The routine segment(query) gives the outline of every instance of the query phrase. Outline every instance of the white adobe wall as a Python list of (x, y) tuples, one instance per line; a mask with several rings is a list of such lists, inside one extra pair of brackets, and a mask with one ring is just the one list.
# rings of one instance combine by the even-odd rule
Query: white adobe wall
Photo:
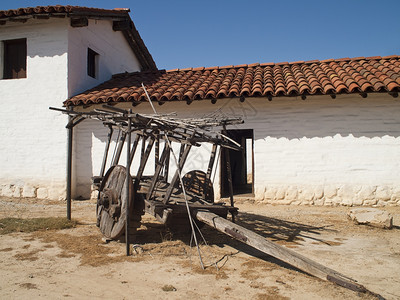
[[(89, 26), (76, 28), (69, 27), (68, 32), (69, 39), (68, 50), (68, 65), (69, 69), (68, 84), (69, 96), (75, 95), (110, 79), (113, 74), (140, 71), (140, 64), (122, 33), (113, 31), (112, 26), (112, 21), (104, 20), (89, 20)], [(90, 195), (90, 178), (99, 171), (93, 173), (91, 165), (102, 160), (102, 155), (99, 159), (95, 154), (95, 162), (91, 161), (89, 153), (99, 140), (105, 141), (103, 136), (98, 137), (100, 132), (104, 133), (102, 126), (87, 121), (74, 128), (73, 182), (72, 193), (72, 198), (88, 198)], [(90, 48), (99, 54), (98, 61), (98, 73), (95, 79), (87, 75), (87, 49)], [(101, 155), (104, 149), (100, 145)]]
[(0, 195), (4, 196), (49, 198), (56, 199), (63, 198), (65, 194), (66, 136), (65, 126), (67, 118), (49, 110), (48, 106), (59, 106), (66, 98), (68, 94), (66, 81), (67, 77), (67, 42), (68, 34), (65, 19), (53, 19), (40, 21), (31, 19), (25, 23), (9, 22), (5, 25), (0, 26), (0, 40), (27, 38), (27, 79), (0, 79)]
[[(66, 179), (67, 131), (65, 127), (68, 118), (60, 113), (48, 110), (49, 106), (60, 107), (66, 99), (110, 79), (114, 73), (140, 71), (140, 65), (121, 32), (113, 32), (111, 20), (89, 20), (89, 27), (71, 28), (69, 18), (62, 19), (52, 18), (48, 20), (29, 20), (25, 23), (10, 23), (0, 26), (0, 40), (27, 38), (27, 70), (28, 74), (26, 79), (0, 80), (1, 103), (0, 110), (0, 196), (31, 197), (54, 199), (65, 199), (66, 191)], [(98, 75), (95, 79), (87, 76), (87, 50), (88, 46), (99, 54)], [(74, 164), (83, 164), (79, 159)], [(79, 131), (78, 127), (76, 133), (79, 141)], [(75, 150), (81, 152), (78, 145)], [(91, 165), (86, 160), (84, 164)]]
[[(254, 103), (255, 116), (246, 123), (255, 129), (255, 200), (269, 203), (333, 205), (400, 205), (400, 171), (399, 167), (400, 151), (400, 101), (386, 95), (371, 95), (366, 99), (356, 96), (343, 96), (333, 100), (329, 98), (318, 97), (296, 102), (290, 101), (274, 101), (270, 108)], [(261, 113), (264, 121), (259, 123), (255, 121)]]
[[(255, 141), (255, 200), (264, 203), (331, 205), (400, 205), (400, 119), (400, 101), (386, 94), (370, 94), (366, 100), (357, 95), (345, 95), (332, 99), (328, 96), (310, 96), (305, 101), (294, 98), (274, 98), (272, 102), (265, 99), (247, 99), (243, 104), (237, 99), (218, 100), (214, 106), (208, 101), (195, 101), (189, 106), (183, 103), (167, 103), (162, 106), (156, 106), (159, 112), (176, 112), (183, 117), (199, 117), (219, 109), (229, 115), (241, 115), (245, 120), (245, 124), (236, 127), (243, 129), (254, 129)], [(77, 171), (85, 176), (80, 177), (82, 186), (86, 186), (86, 197), (90, 192), (88, 186), (89, 180), (83, 180), (99, 173), (106, 131), (96, 130), (87, 136), (91, 143), (85, 156), (81, 157), (81, 167)], [(193, 154), (201, 168), (205, 170), (209, 149), (205, 149)], [(149, 104), (142, 104), (134, 109), (138, 112), (151, 113)], [(214, 183), (216, 194), (219, 197), (219, 169)], [(83, 161), (93, 161), (89, 168), (85, 168)], [(189, 162), (195, 162), (192, 157)]]
[[(89, 23), (87, 27), (68, 28), (68, 67), (69, 71), (68, 78), (68, 86), (69, 96), (75, 95), (93, 87), (105, 81), (110, 79), (113, 74), (140, 71), (140, 64), (121, 31), (113, 31), (112, 26), (112, 21), (106, 20), (95, 20), (89, 19)], [(98, 59), (98, 73), (95, 79), (87, 75), (87, 49), (90, 48), (99, 54)]]

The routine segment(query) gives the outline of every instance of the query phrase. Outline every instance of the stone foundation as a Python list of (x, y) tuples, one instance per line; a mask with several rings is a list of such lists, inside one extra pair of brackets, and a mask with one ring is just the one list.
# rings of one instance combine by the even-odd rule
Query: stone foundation
[(66, 191), (65, 184), (61, 184), (59, 185), (55, 184), (47, 186), (42, 185), (28, 184), (0, 184), (0, 196), (6, 197), (21, 198), (21, 197), (26, 198), (51, 199), (49, 200), (66, 200)]
[[(325, 186), (287, 186), (270, 185), (260, 188), (256, 188), (254, 200), (258, 203), (290, 205), (301, 205), (334, 206), (340, 205), (347, 206), (400, 206), (400, 187), (378, 186), (357, 186), (347, 185), (335, 186), (331, 185)], [(0, 196), (20, 198), (20, 197), (44, 199), (59, 200), (65, 200), (66, 190), (64, 185), (58, 185), (46, 186), (27, 184), (23, 185), (5, 184), (0, 184)], [(91, 199), (97, 198), (98, 191), (92, 186)]]
[(376, 186), (359, 186), (347, 185), (335, 186), (331, 185), (327, 186), (278, 186), (271, 185), (257, 189), (256, 187), (255, 197), (255, 201), (259, 203), (273, 204), (302, 205), (334, 206), (338, 205), (351, 206), (395, 206), (400, 205), (400, 187)]

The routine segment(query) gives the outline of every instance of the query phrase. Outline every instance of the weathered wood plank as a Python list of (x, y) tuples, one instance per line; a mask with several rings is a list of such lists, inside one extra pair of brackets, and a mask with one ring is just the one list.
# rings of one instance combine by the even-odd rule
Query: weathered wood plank
[[(141, 161), (140, 166), (137, 173), (136, 177), (138, 181), (140, 181), (144, 171), (148, 159), (154, 143), (155, 141), (156, 140), (152, 137), (150, 137), (149, 140), (147, 147), (145, 151), (141, 156)], [(144, 143), (144, 138), (143, 140), (143, 145)]]
[(359, 284), (354, 280), (334, 270), (324, 266), (310, 259), (280, 245), (276, 244), (253, 232), (243, 227), (233, 223), (208, 211), (202, 210), (198, 210), (194, 212), (195, 218), (236, 239), (261, 251), (293, 266), (307, 273), (324, 280), (328, 280), (346, 288), (359, 292), (367, 292), (372, 294), (375, 296), (379, 296), (369, 291), (363, 286)]
[(191, 145), (186, 145), (186, 147), (182, 154), (180, 156), (179, 161), (179, 165), (175, 173), (170, 185), (167, 190), (166, 193), (164, 200), (163, 199), (164, 204), (168, 202), (174, 189), (178, 182), (179, 176), (180, 173), (185, 163), (189, 153), (191, 149)]
[(156, 164), (156, 169), (147, 194), (146, 199), (146, 200), (150, 200), (151, 197), (155, 187), (158, 182), (158, 180), (159, 176), (164, 164), (164, 162), (167, 156), (167, 154), (170, 150), (168, 145), (166, 142), (160, 161), (157, 157), (156, 161), (155, 166)]

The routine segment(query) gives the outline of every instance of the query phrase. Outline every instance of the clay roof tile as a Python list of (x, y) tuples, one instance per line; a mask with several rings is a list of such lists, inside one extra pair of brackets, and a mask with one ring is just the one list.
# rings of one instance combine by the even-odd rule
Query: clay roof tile
[(301, 61), (289, 63), (270, 63), (217, 67), (176, 69), (167, 71), (138, 72), (114, 75), (112, 79), (94, 88), (67, 100), (64, 105), (77, 105), (110, 102), (127, 101), (147, 101), (140, 83), (143, 81), (151, 98), (162, 101), (184, 100), (189, 102), (199, 99), (247, 96), (247, 97), (296, 96), (310, 94), (330, 94), (370, 92), (391, 92), (400, 90), (400, 59), (397, 55), (385, 57), (330, 59), (321, 61), (315, 60), (305, 62)]

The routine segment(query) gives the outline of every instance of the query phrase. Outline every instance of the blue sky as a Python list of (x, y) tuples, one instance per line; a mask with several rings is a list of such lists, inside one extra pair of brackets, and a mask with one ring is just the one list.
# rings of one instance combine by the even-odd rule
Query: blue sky
[(131, 16), (134, 22), (157, 65), (161, 69), (168, 69), (205, 66), (219, 66), (271, 62), (278, 62), (346, 57), (400, 55), (400, 0), (382, 0), (378, 1), (362, 0), (291, 0), (270, 1), (252, 0), (204, 0), (198, 1), (158, 0), (119, 0), (109, 1), (69, 0), (45, 1), (1, 0), (0, 5), (1, 10), (40, 5), (73, 5), (104, 8), (122, 7), (131, 9)]

